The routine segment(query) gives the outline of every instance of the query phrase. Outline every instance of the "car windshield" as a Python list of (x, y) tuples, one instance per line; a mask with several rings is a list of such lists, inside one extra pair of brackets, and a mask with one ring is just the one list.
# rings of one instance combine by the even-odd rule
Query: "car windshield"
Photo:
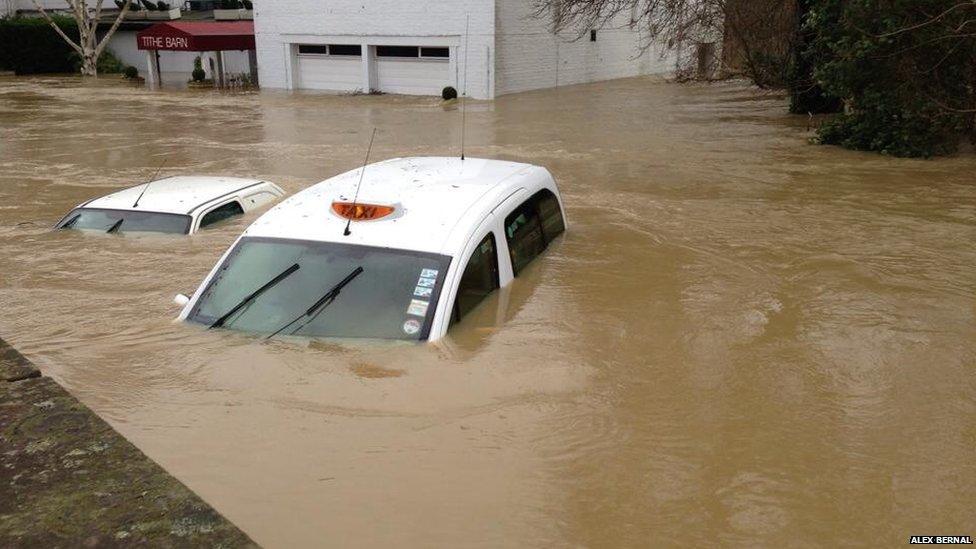
[(59, 223), (57, 229), (78, 229), (107, 231), (121, 221), (115, 232), (145, 232), (183, 234), (187, 234), (190, 226), (190, 217), (186, 215), (164, 213), (106, 209), (80, 208), (73, 211)]
[[(188, 317), (190, 321), (255, 333), (328, 337), (422, 340), (427, 338), (440, 292), (451, 257), (428, 253), (331, 243), (259, 238), (243, 238), (220, 266)], [(341, 290), (333, 299), (323, 300), (338, 284)]]

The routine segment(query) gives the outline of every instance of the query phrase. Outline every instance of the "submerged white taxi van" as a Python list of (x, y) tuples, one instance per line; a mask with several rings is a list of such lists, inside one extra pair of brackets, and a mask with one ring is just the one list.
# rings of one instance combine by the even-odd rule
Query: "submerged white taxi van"
[(54, 229), (77, 229), (98, 230), (111, 233), (122, 232), (140, 232), (192, 234), (200, 229), (276, 201), (286, 193), (274, 183), (259, 180), (228, 177), (178, 176), (153, 181), (124, 189), (79, 205), (60, 220)]
[(508, 284), (566, 228), (561, 200), (554, 178), (542, 167), (496, 160), (423, 157), (388, 160), (342, 174), (301, 191), (263, 215), (244, 232), (190, 298), (178, 295), (176, 301), (185, 305), (179, 319), (207, 325), (268, 335), (415, 340), (436, 340), (493, 291)]

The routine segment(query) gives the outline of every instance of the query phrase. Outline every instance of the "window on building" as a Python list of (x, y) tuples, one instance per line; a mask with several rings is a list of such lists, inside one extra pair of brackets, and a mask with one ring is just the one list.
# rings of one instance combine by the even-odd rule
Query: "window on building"
[(234, 201), (217, 208), (205, 214), (201, 220), (200, 225), (201, 229), (232, 217), (243, 214), (244, 212), (239, 202)]
[(592, 42), (596, 42), (597, 40), (597, 32), (595, 29), (591, 29), (590, 34), (590, 41)]
[(419, 55), (419, 47), (415, 46), (376, 46), (376, 53), (377, 57), (389, 57), (412, 58), (417, 58)]
[(420, 55), (422, 58), (445, 59), (449, 59), (450, 55), (450, 49), (447, 47), (422, 47), (420, 50)]
[(505, 228), (513, 269), (513, 274), (517, 275), (534, 259), (546, 249), (549, 244), (566, 229), (558, 200), (550, 190), (541, 190), (515, 209), (505, 220)]
[(298, 46), (299, 54), (328, 55), (328, 45), (313, 45), (303, 44)]
[(361, 56), (361, 45), (351, 44), (334, 44), (324, 45), (302, 44), (298, 46), (299, 50), (299, 54), (306, 55), (320, 55), (343, 56)]
[(489, 233), (479, 244), (472, 255), (463, 273), (453, 307), (451, 324), (458, 322), (494, 291), (499, 287), (497, 246), (493, 234)]
[(352, 56), (361, 57), (361, 45), (335, 44), (330, 44), (328, 47), (329, 55), (338, 56)]

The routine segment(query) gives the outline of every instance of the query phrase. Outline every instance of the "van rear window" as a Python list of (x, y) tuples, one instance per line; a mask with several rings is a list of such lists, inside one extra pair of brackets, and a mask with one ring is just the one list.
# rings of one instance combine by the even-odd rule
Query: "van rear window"
[(505, 218), (506, 237), (511, 257), (513, 272), (516, 276), (536, 257), (544, 251), (553, 240), (565, 231), (565, 225), (558, 199), (551, 191), (545, 189), (532, 196)]

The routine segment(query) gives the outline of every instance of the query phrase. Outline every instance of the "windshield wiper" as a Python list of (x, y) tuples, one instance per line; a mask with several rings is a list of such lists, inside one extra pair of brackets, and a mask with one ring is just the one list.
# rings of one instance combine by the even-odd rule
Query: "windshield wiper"
[(113, 224), (106, 232), (107, 234), (111, 234), (117, 232), (124, 220), (124, 218), (120, 219)]
[(256, 299), (265, 292), (292, 274), (300, 268), (299, 264), (295, 263), (246, 297), (234, 307), (211, 324), (208, 329), (222, 327), (229, 318)]
[(308, 317), (305, 322), (290, 332), (292, 335), (310, 323), (336, 299), (340, 293), (342, 289), (364, 271), (363, 267), (359, 266), (343, 279), (335, 285), (309, 308), (300, 315), (274, 332), (269, 335), (266, 339), (271, 339), (303, 318)]
[(60, 229), (69, 229), (80, 219), (81, 215), (80, 213), (72, 217), (67, 221), (60, 226)]

